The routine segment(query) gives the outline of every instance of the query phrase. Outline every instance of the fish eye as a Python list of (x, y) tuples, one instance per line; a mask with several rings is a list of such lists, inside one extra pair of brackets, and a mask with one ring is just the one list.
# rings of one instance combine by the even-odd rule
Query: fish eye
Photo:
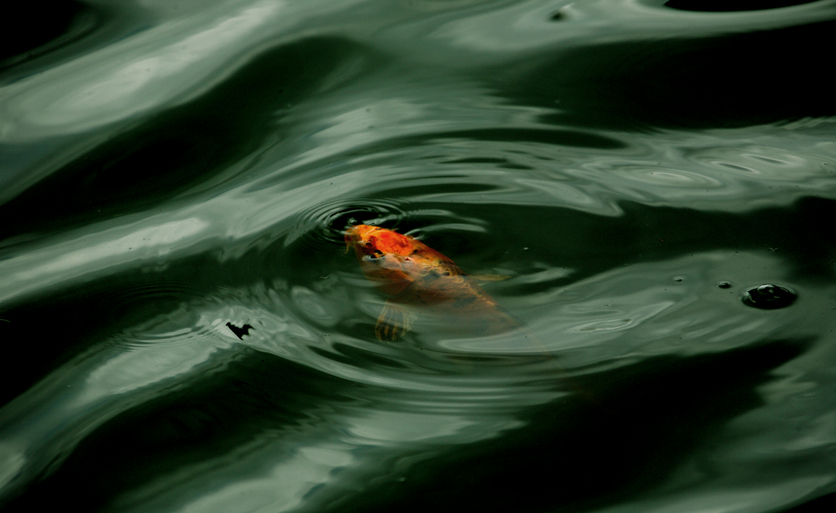
[(382, 251), (376, 250), (372, 253), (370, 253), (366, 255), (365, 256), (366, 259), (373, 260), (381, 258), (383, 255)]

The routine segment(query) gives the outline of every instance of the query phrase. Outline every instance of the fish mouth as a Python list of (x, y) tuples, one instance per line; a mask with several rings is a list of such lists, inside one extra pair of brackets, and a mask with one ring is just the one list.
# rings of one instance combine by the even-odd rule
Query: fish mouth
[(379, 226), (371, 226), (364, 223), (349, 227), (345, 232), (345, 252), (348, 253), (349, 248), (353, 247), (358, 257), (362, 255), (365, 257), (376, 258), (383, 256), (383, 252), (380, 251), (375, 240), (374, 234), (383, 231), (385, 233), (386, 229)]
[(346, 245), (346, 249), (344, 255), (348, 253), (352, 246), (356, 244), (354, 237), (354, 235), (352, 231), (353, 227), (345, 231), (344, 238)]
[(344, 237), (346, 244), (346, 254), (352, 246), (360, 249), (364, 249), (364, 244), (369, 234), (379, 230), (381, 228), (367, 225), (355, 225), (345, 229)]

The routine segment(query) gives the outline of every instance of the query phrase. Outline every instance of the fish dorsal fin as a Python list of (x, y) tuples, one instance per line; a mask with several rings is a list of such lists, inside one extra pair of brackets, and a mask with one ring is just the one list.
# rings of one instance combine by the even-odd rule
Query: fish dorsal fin
[(375, 333), (378, 340), (385, 341), (394, 341), (406, 334), (410, 329), (416, 317), (416, 314), (403, 305), (387, 300), (379, 317), (375, 329)]

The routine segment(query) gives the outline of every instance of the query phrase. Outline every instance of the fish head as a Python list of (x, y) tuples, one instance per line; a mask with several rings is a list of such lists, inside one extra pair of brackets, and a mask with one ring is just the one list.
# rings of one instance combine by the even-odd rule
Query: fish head
[(345, 240), (348, 248), (354, 248), (362, 270), (368, 279), (377, 283), (379, 288), (384, 294), (392, 296), (400, 294), (414, 281), (417, 268), (414, 261), (409, 257), (415, 250), (414, 245), (419, 243), (412, 238), (384, 228), (366, 225), (355, 225), (345, 231)]
[(408, 256), (415, 251), (417, 241), (405, 235), (384, 228), (367, 225), (356, 225), (346, 229), (345, 238), (347, 248), (353, 247), (358, 257), (377, 258), (387, 256)]

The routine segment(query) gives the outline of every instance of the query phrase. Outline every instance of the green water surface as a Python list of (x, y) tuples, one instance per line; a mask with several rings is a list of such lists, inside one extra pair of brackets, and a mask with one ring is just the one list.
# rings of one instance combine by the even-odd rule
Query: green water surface
[[(832, 508), (836, 481), (836, 234), (836, 99), (828, 73), (836, 15), (836, 1), (700, 2), (651, 0), (225, 0), (165, 2), (97, 0), (60, 3), (50, 20), (33, 7), (17, 21), (26, 33), (0, 50), (0, 396), (0, 510), (37, 511), (63, 504), (93, 512), (549, 512), (652, 513), (809, 511)], [(524, 328), (483, 338), (420, 323), (400, 342), (379, 342), (373, 330), (385, 298), (363, 276), (343, 240), (343, 229), (354, 223), (376, 224), (416, 236), (470, 273), (507, 276), (483, 286)], [(740, 301), (746, 290), (768, 283), (798, 294), (785, 308), (760, 309)]]

